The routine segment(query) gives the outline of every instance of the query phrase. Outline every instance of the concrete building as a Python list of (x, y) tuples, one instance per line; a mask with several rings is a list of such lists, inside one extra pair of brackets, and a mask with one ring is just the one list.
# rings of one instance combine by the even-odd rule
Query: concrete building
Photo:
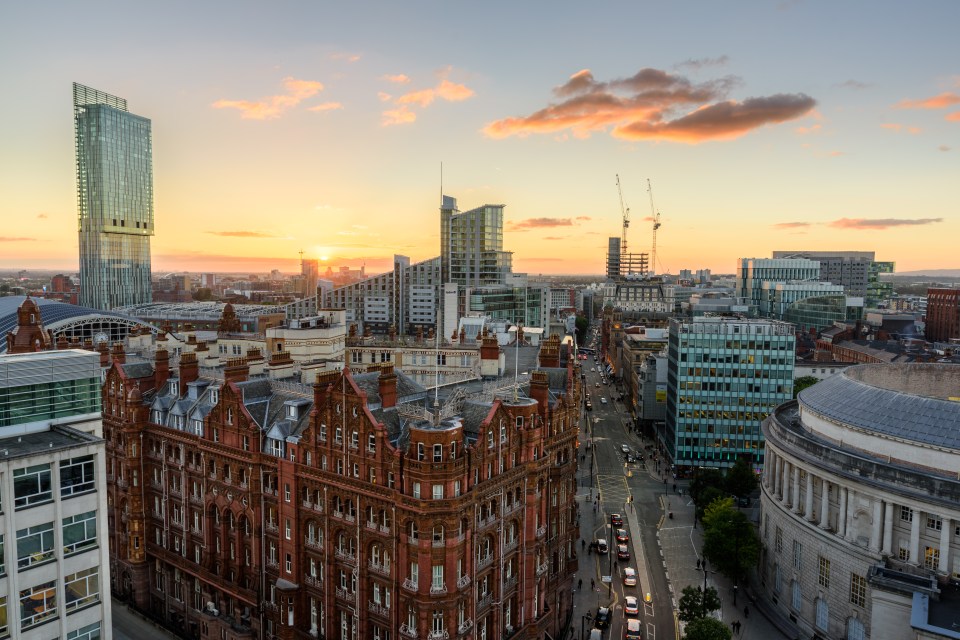
[(960, 339), (960, 289), (940, 288), (930, 288), (927, 293), (926, 310), (926, 323), (925, 334), (927, 339), (933, 342), (947, 342)]
[(740, 457), (747, 457), (756, 470), (763, 464), (763, 441), (760, 424), (778, 405), (792, 398), (795, 338), (792, 325), (778, 321), (721, 317), (698, 317), (690, 321), (675, 319), (671, 321), (668, 351), (667, 410), (664, 433), (659, 434), (661, 443), (678, 474), (686, 474), (701, 466), (714, 467), (729, 467)]
[(886, 273), (893, 274), (896, 263), (875, 260), (875, 252), (871, 251), (773, 251), (772, 259), (789, 259), (801, 258), (817, 261), (820, 266), (819, 280), (842, 286), (847, 296), (866, 299), (867, 308), (876, 308), (877, 304), (888, 299), (892, 293), (892, 283), (881, 281), (880, 274)]
[(960, 617), (960, 594), (947, 582), (960, 578), (960, 484), (956, 472), (960, 465), (960, 406), (953, 400), (960, 385), (960, 368), (949, 363), (852, 366), (800, 392), (798, 400), (783, 404), (762, 423), (767, 450), (761, 490), (763, 554), (760, 574), (774, 604), (796, 622), (802, 637), (890, 639), (915, 638), (956, 638)]
[(665, 354), (653, 354), (647, 356), (646, 360), (639, 368), (636, 374), (636, 420), (646, 435), (653, 436), (661, 429), (666, 417), (666, 411), (668, 360)]
[(613, 282), (609, 282), (604, 285), (604, 305), (619, 309), (626, 313), (639, 313), (672, 314), (675, 309), (674, 286), (665, 284), (657, 280), (622, 280)]
[(0, 358), (0, 468), (2, 513), (0, 517), (0, 567), (4, 576), (0, 582), (0, 625), (4, 635), (17, 639), (59, 638), (73, 640), (112, 638), (109, 549), (105, 538), (111, 524), (107, 518), (107, 472), (101, 417), (99, 357), (93, 352), (71, 349), (22, 352), (15, 347)]
[(762, 298), (763, 282), (819, 281), (820, 277), (819, 263), (814, 260), (803, 258), (780, 258), (776, 259), (758, 258), (740, 258), (738, 262), (737, 273), (736, 296), (759, 309), (762, 308)]
[(151, 301), (151, 263), (150, 238), (154, 233), (154, 224), (151, 123), (149, 119), (130, 113), (125, 100), (74, 82), (73, 98), (79, 215), (80, 302), (82, 306), (103, 310)]

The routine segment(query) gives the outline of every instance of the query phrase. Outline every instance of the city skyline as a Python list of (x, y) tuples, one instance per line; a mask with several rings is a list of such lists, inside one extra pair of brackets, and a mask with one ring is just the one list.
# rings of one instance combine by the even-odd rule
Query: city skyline
[[(960, 75), (949, 45), (960, 7), (950, 2), (929, 3), (922, 12), (893, 3), (838, 7), (818, 1), (737, 6), (604, 5), (588, 14), (575, 5), (561, 5), (548, 15), (534, 6), (485, 5), (483, 11), (435, 11), (382, 4), (325, 11), (323, 6), (294, 3), (283, 14), (249, 3), (232, 4), (229, 11), (183, 4), (93, 12), (63, 2), (53, 11), (26, 5), (7, 8), (8, 23), (17, 26), (0, 45), (10, 99), (0, 107), (6, 127), (0, 158), (0, 207), (9, 228), (0, 235), (0, 268), (77, 269), (77, 216), (69, 92), (74, 80), (123, 97), (153, 123), (156, 234), (152, 240), (155, 271), (295, 271), (301, 249), (324, 264), (366, 267), (371, 275), (391, 269), (393, 253), (423, 260), (438, 255), (441, 162), (444, 193), (457, 198), (461, 209), (505, 203), (503, 249), (513, 252), (516, 272), (603, 274), (608, 237), (620, 235), (621, 211), (614, 175), (619, 173), (630, 214), (629, 251), (648, 251), (652, 240), (647, 178), (663, 223), (658, 235), (658, 272), (700, 267), (729, 274), (740, 257), (765, 257), (775, 250), (870, 250), (902, 271), (957, 267), (931, 236), (958, 232), (950, 190), (960, 154)], [(76, 48), (72, 33), (110, 34), (87, 48)]]

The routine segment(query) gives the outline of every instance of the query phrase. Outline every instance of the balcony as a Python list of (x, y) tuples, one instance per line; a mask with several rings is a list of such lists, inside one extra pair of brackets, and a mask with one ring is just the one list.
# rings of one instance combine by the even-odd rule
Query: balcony
[(390, 614), (390, 610), (378, 603), (371, 601), (368, 604), (368, 609), (370, 612), (383, 617), (389, 618)]
[(175, 497), (182, 498), (182, 492), (180, 488), (171, 486), (169, 489), (169, 494)]
[(266, 601), (262, 603), (263, 608), (265, 611), (276, 612), (278, 611), (278, 605), (275, 603)]
[(477, 570), (479, 571), (484, 569), (491, 565), (493, 561), (493, 554), (492, 554), (480, 559), (477, 564)]
[(492, 603), (493, 599), (491, 594), (487, 594), (480, 599), (477, 603), (476, 609), (478, 613), (488, 608)]
[(407, 590), (413, 592), (417, 592), (418, 588), (417, 582), (407, 577), (403, 582), (402, 587)]
[(441, 538), (439, 539), (433, 539), (432, 542), (432, 547), (435, 548), (441, 548), (445, 546), (445, 540)]
[(458, 635), (465, 635), (473, 626), (473, 622), (470, 618), (462, 622), (458, 627), (458, 632), (457, 630)]
[(386, 534), (390, 535), (390, 528), (389, 526), (381, 525), (379, 528), (380, 532)]
[(335, 590), (336, 597), (342, 600), (349, 601), (351, 602), (355, 600), (354, 594), (348, 590), (340, 587), (337, 587)]
[(460, 534), (453, 538), (452, 539), (455, 544), (459, 544), (464, 542), (465, 540), (465, 533), (460, 533)]
[(365, 522), (365, 527), (373, 531), (377, 531), (378, 529), (378, 524), (374, 521), (369, 521)]
[(203, 506), (204, 500), (202, 495), (190, 494), (189, 497), (189, 501), (194, 504)]
[(345, 514), (341, 511), (335, 510), (332, 512), (332, 516), (336, 518), (343, 519), (344, 515)]
[(440, 584), (432, 584), (430, 588), (430, 595), (443, 595), (447, 594), (447, 588), (444, 582)]
[(504, 583), (503, 589), (504, 593), (508, 592), (515, 588), (518, 583), (518, 579), (516, 575), (507, 579)]
[(538, 527), (536, 531), (536, 537), (539, 538), (543, 538), (546, 534), (546, 526), (544, 525), (545, 526)]
[(304, 583), (309, 586), (317, 588), (322, 588), (322, 581), (320, 577), (311, 575), (306, 575), (304, 578)]
[(507, 553), (513, 551), (518, 547), (519, 541), (516, 537), (514, 540), (508, 541), (504, 544), (503, 553)]
[(538, 565), (536, 569), (536, 573), (539, 577), (540, 576), (546, 573), (548, 568), (548, 564), (547, 563), (543, 563), (543, 564)]
[(344, 520), (352, 523), (356, 521), (356, 516), (353, 514), (345, 514), (344, 516)]
[(462, 590), (471, 583), (471, 579), (469, 575), (462, 575), (457, 581), (457, 585), (458, 589)]
[(348, 550), (344, 549), (337, 548), (335, 551), (335, 557), (341, 560), (352, 563), (356, 561), (356, 557), (354, 553)]
[(323, 546), (319, 539), (313, 538), (306, 538), (305, 543), (306, 547), (321, 551), (323, 550)]
[(503, 513), (504, 517), (520, 510), (523, 506), (520, 501), (517, 501), (504, 508)]
[(265, 525), (266, 532), (277, 533), (279, 531), (277, 523), (267, 521)]
[(383, 564), (377, 563), (370, 561), (368, 565), (369, 569), (374, 572), (380, 574), (384, 576), (389, 576), (391, 568), (389, 564)]
[(313, 508), (313, 504), (311, 501), (307, 500), (302, 500), (302, 505), (304, 508), (311, 509)]
[(418, 637), (416, 629), (411, 627), (405, 623), (400, 626), (399, 631), (400, 635), (408, 638), (415, 639)]
[(427, 636), (428, 640), (449, 640), (449, 635), (448, 631), (444, 630), (435, 630), (430, 632)]
[(497, 520), (496, 516), (490, 516), (485, 519), (479, 520), (477, 524), (477, 529), (480, 530), (484, 529), (494, 524)]

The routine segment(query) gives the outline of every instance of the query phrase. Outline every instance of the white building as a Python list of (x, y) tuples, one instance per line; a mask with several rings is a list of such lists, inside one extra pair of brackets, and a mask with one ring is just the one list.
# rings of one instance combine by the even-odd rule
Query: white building
[(761, 498), (763, 512), (761, 534), (765, 550), (761, 563), (761, 577), (776, 606), (797, 623), (802, 637), (890, 640), (909, 638), (956, 638), (960, 617), (960, 594), (948, 583), (960, 577), (960, 404), (956, 400), (960, 386), (960, 367), (950, 364), (898, 364), (852, 366), (800, 392), (798, 400), (782, 404), (763, 424), (766, 452)]
[(106, 468), (101, 416), (101, 373), (98, 354), (79, 350), (63, 350), (0, 355), (0, 555), (0, 635), (29, 639), (95, 640), (112, 637), (108, 547), (106, 541)]

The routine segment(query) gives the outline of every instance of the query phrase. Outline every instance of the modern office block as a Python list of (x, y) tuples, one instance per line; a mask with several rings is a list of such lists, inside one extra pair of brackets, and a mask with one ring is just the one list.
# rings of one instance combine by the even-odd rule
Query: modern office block
[(79, 216), (80, 278), (80, 305), (103, 310), (151, 301), (151, 267), (150, 238), (154, 233), (151, 121), (129, 112), (124, 99), (75, 83), (73, 83), (73, 96)]

